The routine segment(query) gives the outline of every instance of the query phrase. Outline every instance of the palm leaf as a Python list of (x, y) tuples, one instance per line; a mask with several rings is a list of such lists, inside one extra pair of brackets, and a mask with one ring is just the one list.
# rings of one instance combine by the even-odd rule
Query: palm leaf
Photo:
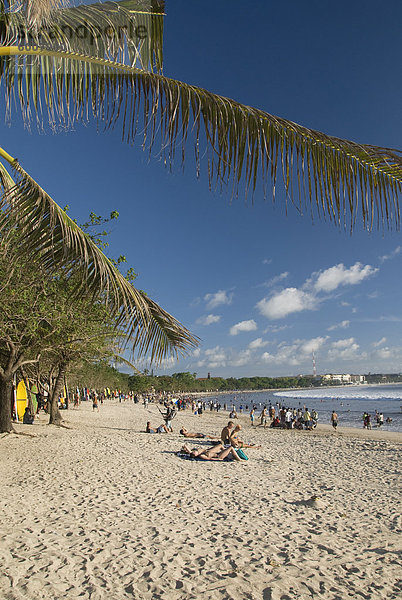
[[(127, 57), (129, 64), (145, 70), (161, 71), (163, 64), (163, 36), (164, 0), (123, 0), (119, 2), (110, 1), (57, 10), (52, 12), (51, 18), (41, 26), (33, 26), (23, 10), (0, 14), (0, 45), (32, 45), (78, 53), (123, 62)], [(35, 1), (34, 5), (41, 5)]]
[(111, 358), (113, 360), (117, 363), (122, 364), (129, 367), (130, 368), (138, 375), (142, 375), (141, 371), (131, 362), (122, 356), (118, 354), (114, 354)]
[[(151, 150), (158, 143), (165, 162), (171, 166), (178, 148), (183, 162), (189, 132), (193, 134), (198, 174), (200, 166), (200, 143), (205, 144), (210, 185), (229, 184), (233, 196), (237, 196), (240, 185), (244, 186), (246, 193), (261, 184), (265, 189), (270, 182), (274, 199), (279, 174), (282, 178), (287, 198), (302, 208), (304, 201), (316, 207), (321, 217), (328, 218), (338, 224), (345, 224), (349, 221), (352, 229), (359, 215), (365, 227), (371, 229), (374, 223), (398, 227), (400, 219), (399, 198), (402, 187), (402, 151), (358, 143), (330, 136), (182, 82), (102, 59), (40, 49), (7, 47), (1, 49), (0, 75), (10, 107), (10, 100), (16, 87), (25, 122), (30, 123), (33, 113), (42, 122), (41, 99), (46, 99), (49, 122), (63, 125), (84, 119), (88, 111), (107, 128), (120, 122), (123, 139), (129, 143), (134, 142), (138, 129), (143, 132), (143, 144)], [(15, 70), (15, 65), (10, 59), (16, 55), (21, 62), (20, 73), (27, 73), (28, 61), (36, 57), (35, 86), (29, 84)]]
[(133, 287), (96, 245), (79, 227), (22, 168), (15, 160), (13, 164), (15, 185), (10, 187), (8, 179), (0, 203), (0, 235), (5, 242), (12, 223), (16, 223), (22, 240), (18, 251), (25, 255), (31, 254), (40, 255), (43, 268), (48, 269), (50, 273), (64, 267), (67, 273), (80, 274), (81, 286), (77, 293), (93, 294), (96, 298), (102, 297), (117, 318), (117, 327), (123, 327), (126, 333), (126, 343), (130, 342), (133, 354), (138, 356), (150, 353), (152, 361), (159, 362), (169, 356), (176, 356), (197, 345), (197, 339), (172, 316), (147, 297), (144, 293)]

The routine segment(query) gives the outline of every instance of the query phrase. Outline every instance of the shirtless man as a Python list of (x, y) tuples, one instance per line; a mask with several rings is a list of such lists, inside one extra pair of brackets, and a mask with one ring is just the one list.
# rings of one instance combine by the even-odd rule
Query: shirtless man
[(229, 421), (227, 425), (222, 429), (221, 436), (222, 443), (226, 445), (231, 444), (231, 436), (233, 433), (232, 431), (234, 427), (234, 425), (233, 421)]
[(146, 433), (160, 433), (164, 432), (169, 433), (169, 431), (165, 424), (161, 424), (160, 426), (152, 426), (150, 422), (147, 422), (146, 429)]

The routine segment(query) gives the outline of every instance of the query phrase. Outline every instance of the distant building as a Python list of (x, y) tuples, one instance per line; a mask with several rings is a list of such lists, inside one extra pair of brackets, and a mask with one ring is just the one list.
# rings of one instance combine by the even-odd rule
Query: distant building
[(326, 374), (321, 376), (322, 382), (325, 383), (331, 383), (352, 384), (361, 384), (365, 382), (365, 375), (341, 374)]

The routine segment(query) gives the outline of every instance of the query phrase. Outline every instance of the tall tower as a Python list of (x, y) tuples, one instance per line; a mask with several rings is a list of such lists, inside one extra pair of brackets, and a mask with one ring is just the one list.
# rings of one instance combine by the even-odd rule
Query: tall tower
[(316, 366), (315, 352), (313, 350), (312, 354), (313, 372), (313, 376), (315, 379), (317, 375)]

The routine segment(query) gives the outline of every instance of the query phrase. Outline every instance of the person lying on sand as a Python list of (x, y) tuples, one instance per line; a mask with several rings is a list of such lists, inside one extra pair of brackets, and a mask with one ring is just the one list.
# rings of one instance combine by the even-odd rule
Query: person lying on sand
[(180, 434), (187, 438), (197, 438), (216, 439), (214, 440), (219, 439), (219, 438), (212, 436), (207, 435), (202, 433), (198, 433), (190, 432), (184, 427), (182, 427), (181, 431), (180, 429)]
[(233, 447), (238, 448), (261, 448), (261, 446), (260, 445), (250, 444), (245, 442), (238, 437), (238, 433), (241, 431), (242, 427), (239, 423), (238, 425), (236, 425), (230, 437), (231, 442), (230, 442)]
[(164, 432), (169, 433), (169, 430), (165, 424), (161, 424), (161, 425), (156, 427), (152, 427), (150, 422), (147, 422), (146, 429), (146, 433), (162, 433)]
[(239, 457), (235, 449), (231, 446), (226, 448), (221, 444), (208, 448), (196, 448), (190, 449), (187, 445), (183, 445), (181, 452), (188, 455), (192, 458), (194, 458), (211, 461), (235, 460), (233, 461), (243, 462), (244, 459)]

